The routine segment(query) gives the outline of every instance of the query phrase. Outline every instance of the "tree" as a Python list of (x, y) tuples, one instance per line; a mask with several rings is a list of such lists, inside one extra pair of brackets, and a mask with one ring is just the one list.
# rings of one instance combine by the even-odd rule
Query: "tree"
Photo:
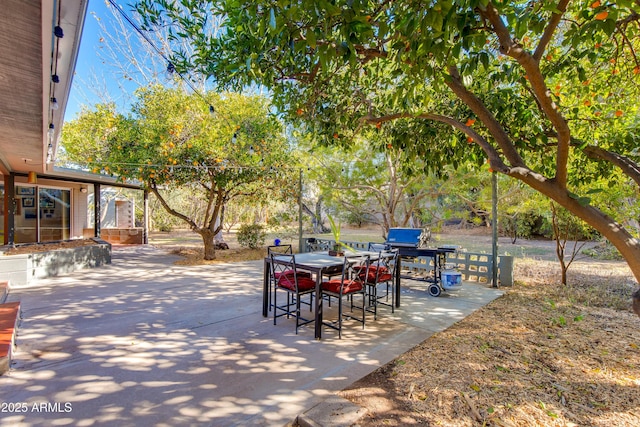
[[(211, 1), (190, 2), (139, 0), (137, 9), (147, 25), (166, 24), (174, 36), (189, 39), (196, 52), (190, 57), (178, 51), (173, 55), (178, 69), (199, 70), (221, 84), (239, 87), (256, 82), (269, 87), (279, 108), (294, 120), (304, 120), (314, 132), (325, 136), (327, 141), (342, 143), (363, 126), (405, 118), (415, 120), (415, 134), (422, 136), (456, 130), (446, 147), (431, 145), (429, 138), (396, 139), (393, 143), (430, 159), (433, 164), (488, 158), (492, 169), (529, 185), (590, 225), (617, 247), (640, 282), (640, 240), (591, 201), (588, 195), (574, 192), (576, 182), (589, 180), (579, 165), (598, 161), (602, 174), (609, 175), (615, 166), (640, 185), (637, 147), (639, 142), (638, 100), (640, 2), (633, 0), (612, 2), (530, 1), (448, 0), (399, 2), (350, 0), (326, 1)], [(209, 15), (223, 16), (226, 32), (215, 38), (194, 29), (202, 28)]]
[[(324, 179), (320, 184), (328, 204), (337, 205), (348, 212), (352, 221), (368, 220), (380, 225), (382, 237), (386, 238), (390, 228), (408, 226), (418, 209), (427, 198), (432, 195), (432, 191), (426, 183), (420, 160), (413, 161), (410, 168), (404, 158), (406, 154), (400, 149), (384, 143), (385, 137), (377, 134), (377, 138), (372, 137), (355, 142), (351, 147), (321, 152), (318, 172)], [(372, 149), (374, 145), (385, 145), (383, 149)]]
[[(553, 235), (556, 245), (556, 254), (560, 264), (561, 270), (561, 284), (567, 285), (567, 272), (577, 255), (584, 246), (585, 233), (588, 232), (580, 221), (575, 216), (567, 215), (567, 211), (563, 209), (559, 209), (554, 202), (550, 202), (551, 212), (551, 220)], [(568, 251), (567, 245), (569, 241), (572, 242)]]
[[(154, 86), (138, 90), (138, 100), (129, 116), (118, 115), (102, 105), (65, 125), (62, 141), (77, 162), (84, 161), (95, 172), (111, 174), (123, 180), (136, 179), (152, 192), (167, 212), (183, 221), (204, 240), (204, 259), (215, 259), (214, 237), (221, 231), (224, 220), (224, 207), (228, 201), (239, 197), (268, 198), (295, 199), (295, 192), (290, 184), (295, 181), (290, 177), (294, 159), (284, 139), (280, 122), (269, 113), (269, 105), (264, 98), (229, 93), (221, 95), (207, 93), (205, 97), (217, 112), (212, 116), (206, 103), (196, 94), (188, 94), (183, 91)], [(188, 210), (171, 203), (167, 197), (173, 188), (188, 188), (191, 200)]]

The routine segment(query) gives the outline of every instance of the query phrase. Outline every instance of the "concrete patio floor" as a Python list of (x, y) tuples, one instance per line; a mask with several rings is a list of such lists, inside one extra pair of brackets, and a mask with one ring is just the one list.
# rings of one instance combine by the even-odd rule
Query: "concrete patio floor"
[(0, 426), (64, 425), (163, 426), (196, 425), (213, 426), (284, 425), (362, 377), (395, 358), (437, 332), (443, 330), (499, 296), (503, 292), (484, 285), (465, 283), (461, 290), (434, 298), (427, 295), (425, 283), (403, 280), (402, 307), (392, 315), (389, 308), (380, 308), (377, 322), (369, 315), (364, 331), (360, 325), (346, 321), (341, 341), (334, 330), (324, 328), (323, 341), (314, 340), (313, 324), (302, 327), (296, 336), (294, 319), (279, 318), (275, 327), (272, 318), (262, 318), (262, 261), (187, 267), (172, 265), (177, 258), (153, 247), (138, 246), (114, 248), (111, 265), (79, 271), (67, 276), (42, 280), (32, 288), (12, 289), (8, 301), (21, 301), (23, 319), (18, 331), (17, 348), (11, 370), (0, 378)]

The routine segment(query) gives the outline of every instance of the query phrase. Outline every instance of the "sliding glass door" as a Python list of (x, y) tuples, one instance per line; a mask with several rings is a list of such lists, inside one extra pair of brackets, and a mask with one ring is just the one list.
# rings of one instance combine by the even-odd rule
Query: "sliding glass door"
[(69, 239), (71, 223), (70, 216), (70, 210), (71, 190), (31, 186), (23, 186), (17, 185), (16, 190), (15, 239), (15, 243), (27, 243), (65, 240)]
[(40, 241), (43, 242), (69, 239), (70, 233), (70, 190), (43, 188), (39, 188), (39, 221)]

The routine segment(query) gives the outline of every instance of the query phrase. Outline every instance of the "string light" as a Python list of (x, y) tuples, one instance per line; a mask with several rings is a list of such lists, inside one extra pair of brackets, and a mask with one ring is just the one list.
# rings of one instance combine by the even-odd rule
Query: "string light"
[(50, 100), (51, 109), (54, 110), (58, 110), (59, 106), (59, 105), (56, 98), (54, 97), (53, 96)]
[(169, 62), (167, 66), (166, 73), (167, 80), (168, 79), (172, 79), (176, 71), (175, 66), (174, 67), (173, 63)]
[(64, 33), (62, 27), (58, 25), (54, 27), (54, 35), (58, 38), (62, 38), (64, 37)]

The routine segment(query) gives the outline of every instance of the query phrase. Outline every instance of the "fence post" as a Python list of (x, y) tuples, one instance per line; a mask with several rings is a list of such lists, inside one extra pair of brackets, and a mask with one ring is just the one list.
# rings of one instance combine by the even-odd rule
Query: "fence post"
[(499, 281), (502, 286), (513, 286), (513, 256), (504, 255), (499, 257)]

